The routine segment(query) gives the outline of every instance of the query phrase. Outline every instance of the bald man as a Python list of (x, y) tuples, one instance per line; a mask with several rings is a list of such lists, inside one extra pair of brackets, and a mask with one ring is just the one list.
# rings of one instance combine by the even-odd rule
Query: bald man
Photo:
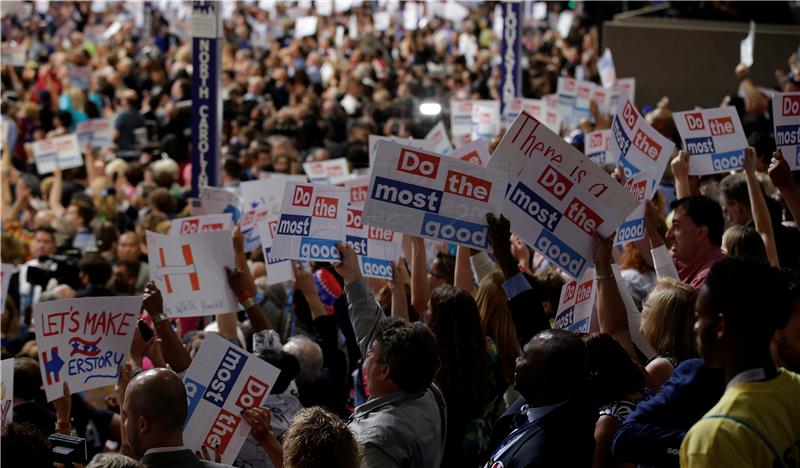
[(150, 468), (170, 467), (179, 468), (219, 468), (228, 466), (199, 459), (191, 450), (183, 446), (183, 428), (187, 413), (187, 397), (185, 388), (179, 376), (173, 371), (163, 368), (155, 368), (139, 374), (131, 380), (126, 389), (122, 410), (123, 424), (133, 456)]

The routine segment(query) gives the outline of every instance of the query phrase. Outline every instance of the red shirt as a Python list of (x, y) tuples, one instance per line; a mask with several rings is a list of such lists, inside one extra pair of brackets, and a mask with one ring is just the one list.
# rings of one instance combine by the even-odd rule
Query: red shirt
[(712, 265), (719, 260), (727, 256), (717, 247), (714, 248), (690, 264), (685, 264), (675, 259), (675, 264), (678, 271), (680, 280), (691, 285), (698, 290), (703, 285)]

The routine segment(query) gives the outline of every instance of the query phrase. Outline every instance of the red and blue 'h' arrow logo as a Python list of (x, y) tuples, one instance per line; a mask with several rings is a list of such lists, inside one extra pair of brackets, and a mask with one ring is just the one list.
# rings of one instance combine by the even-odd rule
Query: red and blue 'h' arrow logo
[(46, 351), (41, 354), (41, 360), (44, 366), (47, 383), (49, 385), (60, 382), (60, 376), (59, 378), (60, 371), (64, 364), (64, 362), (59, 356), (57, 347), (52, 347), (50, 353), (50, 358)]

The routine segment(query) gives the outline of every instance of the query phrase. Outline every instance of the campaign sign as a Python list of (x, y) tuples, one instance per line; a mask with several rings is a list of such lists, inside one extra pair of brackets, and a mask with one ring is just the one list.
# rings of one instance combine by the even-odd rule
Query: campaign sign
[[(472, 130), (472, 100), (451, 100), (450, 105), (451, 131), (454, 142), (457, 147), (468, 143), (472, 140), (471, 136)], [(371, 149), (374, 146), (370, 144)]]
[(626, 98), (632, 102), (635, 102), (635, 78), (622, 78), (617, 80), (612, 89), (612, 92), (608, 101), (608, 106), (603, 113), (606, 115), (614, 115), (617, 111), (618, 105), (622, 100)]
[(58, 137), (35, 141), (32, 145), (33, 153), (38, 173), (43, 174), (52, 173), (57, 166), (62, 169), (66, 169), (83, 166), (83, 161), (77, 134), (69, 134)]
[(587, 268), (579, 279), (570, 281), (562, 286), (559, 303), (555, 318), (555, 328), (562, 329), (575, 333), (588, 333), (596, 294), (595, 273), (594, 268)]
[(352, 247), (358, 257), (363, 276), (387, 279), (392, 279), (391, 261), (398, 261), (401, 250), (402, 235), (390, 229), (371, 226), (367, 226), (363, 221), (363, 207), (351, 205), (347, 207), (346, 220), (346, 243)]
[(257, 248), (260, 240), (256, 226), (260, 222), (264, 221), (268, 216), (279, 214), (285, 187), (288, 182), (306, 182), (306, 176), (298, 175), (293, 176), (281, 174), (270, 173), (269, 177), (251, 181), (241, 182), (240, 187), (243, 200), (243, 213), (239, 223), (242, 234), (245, 240), (244, 252), (251, 252)]
[(238, 194), (224, 188), (216, 187), (200, 187), (199, 194), (200, 211), (204, 214), (227, 213), (231, 214), (233, 223), (237, 223), (241, 215), (241, 207), (242, 203), (241, 198)]
[(439, 121), (426, 135), (424, 139), (431, 142), (431, 150), (436, 153), (444, 155), (448, 155), (453, 149), (443, 122)]
[(285, 187), (276, 234), (273, 241), (271, 254), (277, 258), (297, 260), (310, 260), (328, 262), (340, 260), (340, 255), (334, 244), (345, 241), (346, 208), (349, 195), (345, 189), (331, 185), (313, 184), (287, 183)]
[(92, 119), (92, 132), (90, 140), (90, 144), (95, 148), (104, 148), (110, 146), (112, 143), (113, 128), (111, 119)]
[(568, 121), (572, 122), (584, 117), (590, 117), (590, 105), (594, 91), (597, 85), (589, 81), (579, 80), (567, 77), (559, 77), (557, 90), (558, 100), (558, 110)]
[(742, 169), (744, 161), (744, 153), (748, 145), (739, 117), (734, 107), (728, 106), (723, 108), (703, 109), (674, 113), (673, 118), (683, 142), (684, 149), (689, 155), (689, 175), (702, 175), (729, 172)]
[(6, 425), (12, 421), (13, 407), (14, 370), (14, 358), (11, 358), (0, 361), (0, 434), (4, 433)]
[(168, 236), (146, 231), (150, 276), (162, 293), (164, 304), (164, 312), (170, 317), (184, 317), (205, 316), (238, 311), (238, 301), (229, 287), (224, 267), (234, 268), (234, 253), (230, 230), (199, 232), (195, 234)]
[(187, 396), (188, 412), (183, 431), (183, 444), (194, 452), (206, 446), (211, 454), (215, 448), (219, 450), (222, 463), (229, 464), (234, 461), (251, 429), (242, 416), (242, 412), (246, 409), (265, 406), (266, 399), (281, 371), (263, 360), (232, 344), (217, 334), (209, 332), (183, 378)]
[(531, 112), (527, 112), (531, 115), (535, 117), (547, 126), (551, 130), (556, 133), (560, 133), (563, 119), (558, 103), (558, 98), (557, 94), (550, 94), (542, 97), (543, 106), (542, 107), (540, 118)]
[(494, 138), (500, 130), (500, 102), (495, 100), (474, 100), (472, 103), (472, 121), (471, 140), (482, 138), (490, 140)]
[(170, 228), (169, 235), (178, 235), (195, 234), (199, 232), (229, 230), (231, 230), (233, 226), (231, 213), (214, 214), (179, 218), (173, 220)]
[(781, 150), (785, 160), (793, 171), (800, 170), (800, 92), (794, 92), (790, 93), (774, 93), (772, 100), (775, 140), (777, 148)]
[(331, 179), (331, 184), (341, 187), (346, 189), (348, 194), (348, 204), (352, 206), (363, 206), (366, 200), (370, 179), (369, 175), (347, 175), (349, 176), (335, 177)]
[[(489, 167), (510, 168), (511, 182), (502, 211), (511, 224), (512, 231), (574, 278), (579, 278), (590, 264), (594, 243), (593, 234), (596, 229), (602, 236), (609, 236), (636, 207), (637, 201), (602, 169), (588, 160), (585, 156), (526, 113), (522, 113), (504, 137), (489, 163)], [(525, 163), (520, 174), (514, 178), (520, 162)]]
[(383, 228), (437, 240), (441, 240), (483, 250), (488, 249), (486, 213), (497, 213), (501, 207), (507, 183), (506, 175), (498, 171), (483, 168), (461, 160), (442, 156), (389, 142), (384, 142), (379, 145), (377, 160), (372, 172), (367, 201), (364, 210), (364, 224), (376, 228)]
[(480, 166), (485, 166), (488, 162), (490, 158), (489, 145), (488, 140), (483, 139), (479, 139), (460, 147), (454, 150), (446, 156)]
[(435, 144), (431, 141), (423, 139), (403, 138), (392, 136), (369, 135), (369, 151), (370, 167), (374, 166), (377, 153), (378, 144), (383, 141), (388, 141), (401, 144), (426, 151), (433, 151)]
[(264, 220), (259, 222), (256, 227), (257, 231), (259, 235), (266, 266), (268, 284), (273, 284), (282, 283), (293, 279), (293, 273), (291, 264), (291, 260), (276, 258), (271, 255), (272, 243), (276, 234), (279, 220), (279, 216), (269, 216)]
[(331, 159), (333, 160), (307, 162), (302, 165), (304, 171), (312, 183), (330, 183), (331, 177), (338, 177), (350, 174), (348, 162), (346, 158)]
[(616, 82), (616, 72), (612, 54), (609, 48), (606, 48), (603, 54), (598, 61), (597, 66), (603, 88), (612, 88)]
[(60, 397), (63, 393), (63, 384), (68, 382), (71, 394), (116, 384), (120, 374), (120, 368), (126, 361), (141, 308), (142, 298), (138, 296), (128, 297), (97, 297), (41, 302), (34, 304), (34, 319), (37, 326), (36, 341), (42, 378), (48, 402)]
[(545, 104), (541, 99), (532, 99), (517, 97), (513, 99), (505, 106), (503, 114), (503, 124), (507, 127), (512, 124), (519, 114), (520, 112), (524, 111), (541, 120)]
[(599, 166), (614, 162), (613, 157), (608, 150), (608, 143), (611, 131), (609, 130), (598, 130), (585, 134), (585, 152), (587, 157), (593, 162)]

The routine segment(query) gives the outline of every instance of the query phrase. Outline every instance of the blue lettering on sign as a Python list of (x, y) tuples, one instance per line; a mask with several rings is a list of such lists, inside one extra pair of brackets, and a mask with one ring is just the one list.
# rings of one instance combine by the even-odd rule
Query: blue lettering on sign
[(361, 267), (362, 271), (365, 276), (386, 279), (393, 279), (392, 269), (390, 261), (371, 257), (361, 257)]
[(206, 387), (195, 381), (187, 377), (184, 381), (185, 391), (186, 389), (188, 408), (187, 415), (184, 426), (190, 421), (195, 410), (205, 391)]
[(555, 323), (555, 328), (560, 329), (564, 329), (571, 325), (574, 319), (574, 306), (570, 306), (559, 314), (556, 318)]
[(356, 255), (360, 256), (364, 256), (368, 255), (368, 239), (361, 237), (348, 235), (345, 242), (355, 250)]
[(777, 146), (782, 147), (780, 146), (800, 145), (800, 125), (783, 125), (775, 127), (775, 141)]
[(706, 154), (711, 154), (715, 153), (715, 148), (713, 140), (709, 135), (709, 137), (691, 138), (685, 139), (685, 148), (687, 152), (691, 155)]
[(630, 179), (634, 175), (640, 172), (640, 169), (634, 165), (624, 157), (620, 156), (618, 160), (618, 166), (622, 168), (625, 179)]
[(282, 214), (280, 218), (276, 234), (298, 236), (308, 236), (310, 233), (310, 224), (312, 217), (310, 216)]
[(549, 204), (528, 187), (519, 180), (516, 186), (512, 192), (508, 199), (515, 205), (521, 209), (527, 215), (549, 230), (553, 231), (558, 225), (562, 216), (560, 212)]
[(642, 239), (644, 236), (644, 218), (640, 218), (623, 223), (617, 230), (617, 235), (615, 240), (615, 244)]
[(557, 238), (554, 234), (544, 228), (532, 246), (548, 258), (552, 260), (562, 269), (575, 278), (578, 278), (582, 272), (585, 265), (585, 259), (566, 244)]
[(431, 238), (459, 243), (480, 249), (485, 249), (487, 245), (487, 226), (482, 224), (474, 223), (429, 213), (426, 213), (423, 219), (422, 226), (420, 233)]
[(205, 400), (221, 408), (222, 408), (247, 361), (247, 356), (233, 347), (229, 347), (226, 351), (220, 363), (214, 373), (211, 381), (203, 396)]
[(300, 245), (300, 256), (305, 259), (325, 261), (338, 260), (340, 259), (340, 255), (338, 249), (334, 246), (339, 242), (335, 240), (306, 237), (302, 237)]
[(573, 107), (576, 98), (573, 96), (561, 94), (559, 94), (558, 97), (558, 102), (560, 106), (569, 107)]
[(744, 149), (741, 149), (733, 151), (713, 154), (711, 156), (712, 166), (715, 171), (730, 171), (740, 169), (743, 167), (744, 161)]
[(620, 150), (622, 156), (626, 155), (631, 145), (630, 139), (625, 132), (621, 125), (620, 119), (617, 117), (615, 117), (612, 126), (612, 133), (617, 144)]
[(378, 176), (376, 175), (371, 198), (377, 200), (419, 210), (435, 213), (439, 212), (441, 200), (443, 195), (441, 191), (402, 182)]
[[(109, 350), (101, 355), (73, 358), (68, 361), (68, 373), (71, 377), (83, 374), (89, 374), (84, 379), (84, 383), (97, 378), (103, 378), (116, 379), (119, 377), (120, 367), (125, 359), (125, 354)], [(103, 370), (102, 374), (97, 372)]]
[(566, 330), (575, 333), (584, 333), (588, 332), (589, 321), (589, 317), (586, 318), (574, 323), (566, 328)]
[(587, 155), (587, 156), (590, 160), (596, 164), (600, 165), (604, 164), (605, 160), (605, 152), (603, 151), (599, 151), (601, 152), (596, 152), (588, 154)]
[(279, 258), (275, 258), (270, 255), (272, 249), (271, 247), (269, 248), (264, 248), (265, 258), (267, 258), (267, 264), (270, 265), (282, 262), (286, 260), (286, 259)]
[(796, 156), (795, 165), (799, 167), (800, 167), (800, 145), (799, 145), (795, 147), (796, 149)]

